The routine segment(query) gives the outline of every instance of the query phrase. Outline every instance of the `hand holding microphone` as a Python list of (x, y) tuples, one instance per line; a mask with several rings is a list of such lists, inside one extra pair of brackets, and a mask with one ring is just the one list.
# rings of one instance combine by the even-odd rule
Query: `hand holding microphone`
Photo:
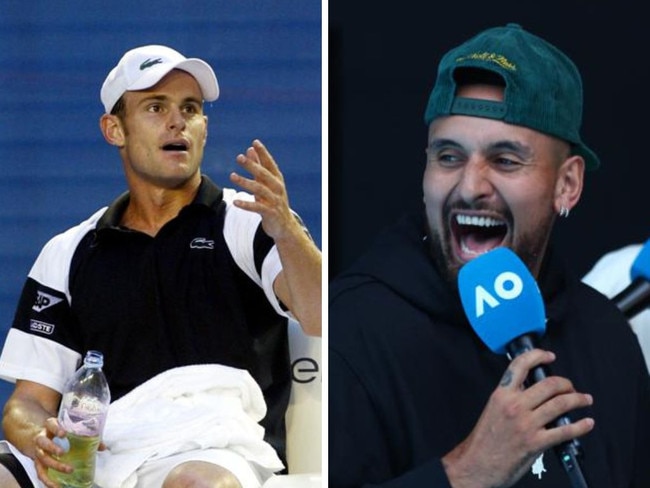
[(581, 448), (576, 438), (589, 432), (593, 427), (593, 419), (583, 419), (574, 423), (567, 418), (568, 411), (591, 405), (591, 396), (576, 392), (568, 379), (549, 376), (545, 366), (554, 360), (554, 354), (535, 348), (536, 339), (545, 333), (545, 311), (541, 294), (534, 279), (524, 264), (513, 252), (505, 248), (498, 248), (474, 259), (461, 268), (458, 279), (459, 291), (465, 312), (476, 333), (493, 352), (508, 355), (513, 359), (498, 386), (491, 396), (476, 426), (470, 435), (458, 448), (451, 452), (448, 460), (454, 461), (468, 453), (473, 453), (485, 469), (484, 477), (497, 485), (514, 483), (529, 469), (537, 457), (550, 447), (554, 447), (561, 463), (569, 476), (573, 487), (588, 487), (579, 463)]

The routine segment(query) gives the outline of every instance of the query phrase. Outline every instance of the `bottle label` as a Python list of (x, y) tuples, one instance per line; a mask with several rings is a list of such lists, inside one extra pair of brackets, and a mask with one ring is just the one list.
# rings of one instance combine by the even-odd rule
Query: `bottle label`
[(102, 403), (99, 399), (87, 396), (79, 398), (72, 393), (67, 393), (63, 399), (59, 416), (59, 421), (61, 425), (66, 431), (82, 436), (91, 436), (100, 435), (103, 430), (105, 416), (108, 407)]

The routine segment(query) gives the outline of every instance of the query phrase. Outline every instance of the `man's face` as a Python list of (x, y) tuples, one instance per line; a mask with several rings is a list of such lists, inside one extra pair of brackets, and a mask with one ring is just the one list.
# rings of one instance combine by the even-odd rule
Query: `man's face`
[[(458, 271), (463, 264), (477, 256), (499, 246), (509, 247), (518, 254), (534, 274), (538, 273), (555, 216), (561, 189), (560, 166), (568, 154), (568, 145), (554, 138), (523, 127), (510, 125), (496, 120), (464, 116), (450, 116), (437, 119), (430, 126), (426, 168), (423, 180), (424, 198), (432, 248), (436, 262), (451, 284), (455, 284)], [(474, 86), (465, 88), (461, 95), (467, 97), (501, 99), (501, 89), (494, 87)]]
[(123, 122), (124, 132), (124, 143), (122, 151), (127, 176), (132, 183), (148, 183), (167, 188), (176, 188), (191, 179), (200, 177), (199, 171), (207, 134), (207, 117), (203, 115), (202, 96), (199, 85), (191, 75), (183, 71), (173, 70), (156, 85), (146, 90), (129, 92), (124, 94), (126, 109)]

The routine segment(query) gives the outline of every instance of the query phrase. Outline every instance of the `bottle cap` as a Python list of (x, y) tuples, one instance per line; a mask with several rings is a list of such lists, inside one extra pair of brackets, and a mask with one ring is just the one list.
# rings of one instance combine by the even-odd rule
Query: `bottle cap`
[(99, 351), (93, 350), (89, 350), (86, 354), (84, 361), (84, 365), (88, 367), (101, 368), (103, 365), (103, 354)]

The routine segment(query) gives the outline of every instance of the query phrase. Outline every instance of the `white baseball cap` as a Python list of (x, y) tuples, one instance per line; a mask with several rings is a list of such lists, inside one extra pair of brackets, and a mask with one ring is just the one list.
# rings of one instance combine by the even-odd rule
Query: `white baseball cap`
[(200, 87), (204, 100), (213, 101), (219, 97), (219, 86), (213, 69), (203, 60), (196, 58), (187, 58), (173, 49), (160, 45), (147, 45), (132, 49), (124, 54), (117, 65), (109, 73), (102, 86), (100, 96), (107, 114), (110, 113), (119, 98), (127, 91), (141, 90), (152, 87), (173, 69), (178, 69), (188, 72), (196, 79)]

